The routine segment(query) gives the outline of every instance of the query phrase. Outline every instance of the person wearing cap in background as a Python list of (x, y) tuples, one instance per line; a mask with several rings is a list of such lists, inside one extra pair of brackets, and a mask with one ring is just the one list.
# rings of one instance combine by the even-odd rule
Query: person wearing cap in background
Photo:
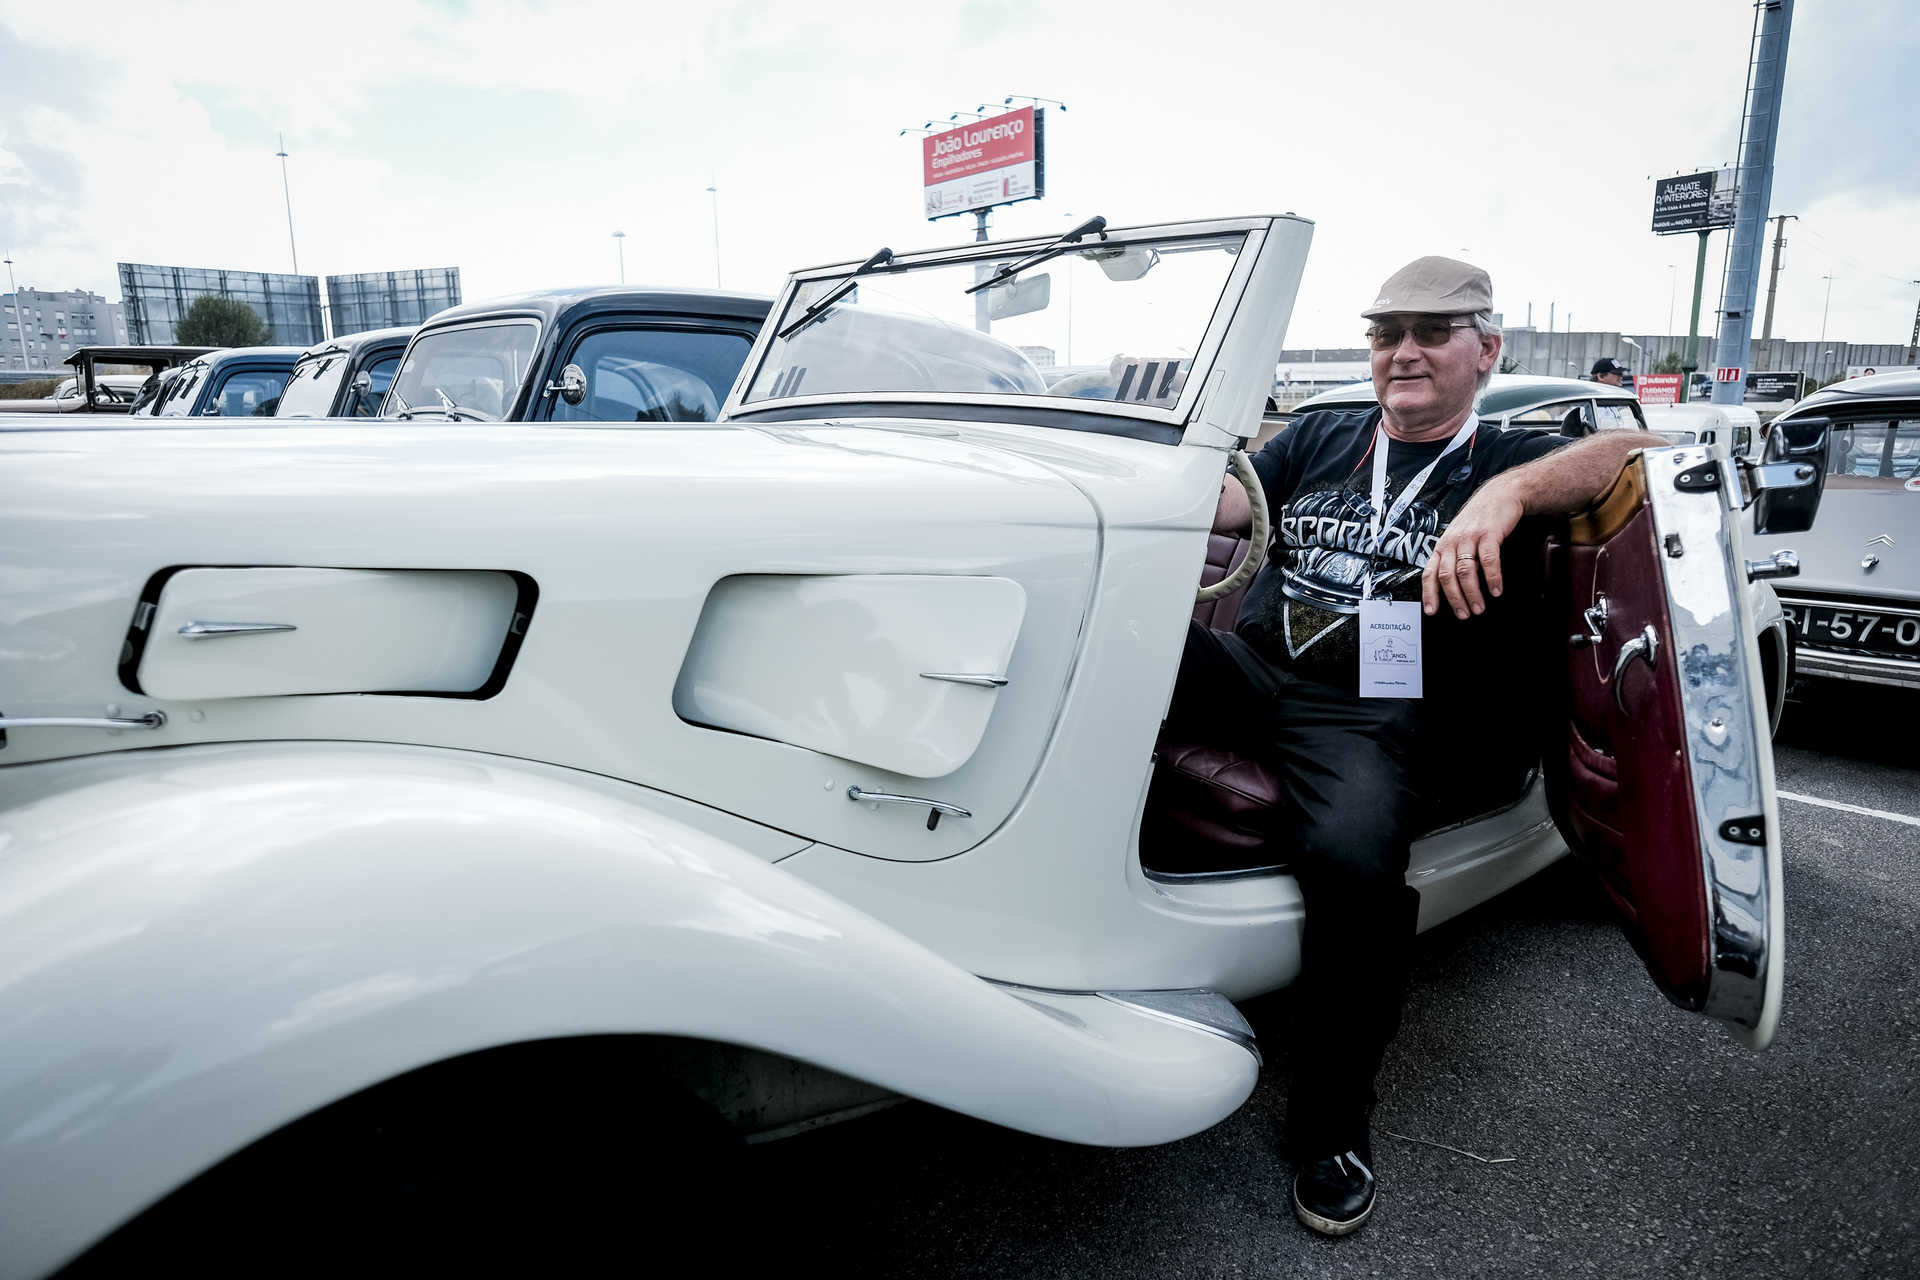
[(1626, 366), (1613, 357), (1603, 357), (1595, 362), (1590, 372), (1591, 379), (1597, 382), (1616, 387), (1623, 386), (1624, 378), (1628, 371)]
[[(1509, 570), (1539, 557), (1501, 555), (1524, 518), (1562, 515), (1586, 508), (1611, 486), (1631, 450), (1663, 443), (1641, 432), (1607, 432), (1579, 441), (1478, 423), (1473, 407), (1502, 350), (1487, 272), (1461, 261), (1425, 256), (1396, 271), (1364, 310), (1377, 406), (1310, 411), (1274, 438), (1253, 459), (1272, 518), (1274, 544), (1229, 633), (1192, 623), (1167, 721), (1205, 741), (1225, 730), (1282, 779), (1285, 853), (1303, 891), (1304, 917), (1287, 1141), (1294, 1161), (1293, 1208), (1305, 1226), (1331, 1236), (1355, 1231), (1372, 1211), (1376, 1190), (1369, 1131), (1376, 1073), (1398, 1025), (1415, 933), (1419, 894), (1404, 880), (1422, 812), (1475, 767), (1479, 741), (1532, 746), (1521, 708), (1528, 641), (1504, 592)], [(1213, 528), (1245, 535), (1251, 520), (1244, 490), (1225, 484)]]

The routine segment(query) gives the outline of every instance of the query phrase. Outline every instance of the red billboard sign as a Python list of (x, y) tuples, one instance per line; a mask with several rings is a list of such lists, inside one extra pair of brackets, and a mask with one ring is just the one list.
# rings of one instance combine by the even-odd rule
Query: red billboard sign
[(968, 123), (923, 139), (923, 201), (927, 218), (932, 219), (1044, 195), (1043, 143), (1044, 110), (1028, 107)]
[(1683, 374), (1643, 374), (1636, 378), (1635, 387), (1639, 399), (1643, 405), (1670, 405), (1679, 403)]

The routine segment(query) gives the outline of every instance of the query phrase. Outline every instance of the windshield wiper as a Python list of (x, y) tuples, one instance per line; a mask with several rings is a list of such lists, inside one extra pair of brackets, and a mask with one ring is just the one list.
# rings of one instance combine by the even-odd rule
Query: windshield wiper
[(894, 255), (890, 249), (883, 247), (832, 289), (807, 307), (800, 316), (776, 335), (783, 340), (788, 339), (824, 314), (827, 310), (853, 290), (857, 278), (891, 262)]
[(1052, 243), (1031, 255), (1002, 268), (987, 279), (964, 290), (968, 295), (997, 285), (1031, 267), (1066, 253), (1086, 235), (1098, 233), (1104, 241), (1106, 222), (1103, 216), (1095, 216), (1072, 229)]

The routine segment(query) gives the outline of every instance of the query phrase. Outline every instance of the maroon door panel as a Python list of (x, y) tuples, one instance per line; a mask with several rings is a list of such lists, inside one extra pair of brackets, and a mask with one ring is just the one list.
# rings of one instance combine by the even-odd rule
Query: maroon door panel
[(1695, 809), (1685, 716), (1660, 543), (1646, 489), (1644, 460), (1636, 459), (1601, 508), (1572, 522), (1568, 536), (1549, 545), (1549, 638), (1566, 653), (1563, 716), (1545, 750), (1551, 809), (1570, 845), (1594, 866), (1624, 918), (1625, 928), (1655, 981), (1674, 1002), (1692, 1011), (1705, 1008), (1710, 978), (1711, 944), (1701, 831)]

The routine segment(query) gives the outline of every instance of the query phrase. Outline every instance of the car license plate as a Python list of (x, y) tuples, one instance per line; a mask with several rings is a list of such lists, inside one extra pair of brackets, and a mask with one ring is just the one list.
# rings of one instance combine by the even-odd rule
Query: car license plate
[(1799, 643), (1810, 648), (1920, 660), (1920, 615), (1894, 614), (1862, 609), (1849, 609), (1783, 602), (1783, 609), (1795, 627)]

